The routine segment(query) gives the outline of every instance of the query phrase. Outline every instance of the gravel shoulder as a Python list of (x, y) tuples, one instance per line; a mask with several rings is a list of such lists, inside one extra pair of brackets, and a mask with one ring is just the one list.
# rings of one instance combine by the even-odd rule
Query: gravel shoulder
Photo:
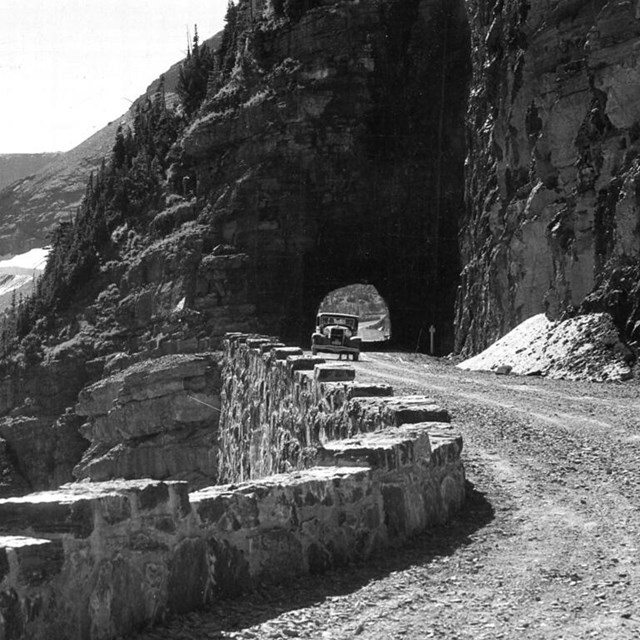
[(467, 508), (449, 525), (416, 538), (409, 546), (388, 553), (364, 566), (355, 566), (258, 592), (170, 622), (167, 627), (140, 634), (137, 639), (272, 638), (346, 639), (451, 638), (631, 639), (640, 637), (640, 416), (640, 388), (636, 382), (599, 384), (506, 376), (461, 371), (446, 362), (420, 355), (393, 353), (364, 353), (357, 367), (359, 380), (392, 383), (396, 395), (418, 393), (429, 395), (448, 408), (465, 441), (464, 463), (470, 485)]

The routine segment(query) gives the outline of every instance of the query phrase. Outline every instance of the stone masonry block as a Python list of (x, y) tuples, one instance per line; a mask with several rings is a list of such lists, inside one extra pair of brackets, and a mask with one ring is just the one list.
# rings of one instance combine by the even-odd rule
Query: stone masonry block
[(408, 423), (429, 422), (449, 422), (450, 418), (449, 413), (432, 399), (424, 396), (399, 396), (387, 401), (385, 405), (385, 411), (393, 416), (393, 423), (397, 426)]
[(313, 371), (316, 365), (327, 363), (325, 359), (313, 356), (302, 356), (289, 356), (287, 359), (287, 365), (291, 372), (300, 371)]
[(246, 342), (247, 347), (251, 349), (259, 349), (264, 344), (268, 344), (272, 342), (269, 338), (248, 338)]
[(185, 516), (190, 509), (186, 482), (165, 482), (145, 480), (133, 480), (96, 483), (74, 483), (63, 485), (60, 489), (0, 500), (0, 531), (10, 533), (51, 535), (55, 537), (67, 534), (86, 539), (100, 523), (110, 526), (129, 519), (135, 514), (143, 515), (147, 512), (160, 512), (180, 518)]
[(302, 356), (303, 352), (301, 348), (297, 347), (280, 347), (274, 349), (274, 355), (277, 360), (287, 360), (291, 356)]
[(382, 384), (353, 383), (348, 389), (348, 398), (365, 397), (384, 397), (393, 396), (393, 389), (390, 385)]
[(314, 371), (314, 380), (319, 383), (328, 382), (347, 382), (355, 379), (355, 371), (354, 367), (349, 365), (329, 364), (320, 364), (315, 366)]
[(463, 446), (463, 439), (460, 433), (447, 423), (435, 423), (430, 426), (429, 432), (432, 451), (432, 461), (439, 466), (459, 459)]
[(242, 337), (246, 340), (250, 336), (248, 334), (240, 332), (228, 332), (224, 335), (224, 339), (229, 341), (232, 342), (239, 342)]
[(303, 370), (299, 370), (294, 372), (294, 381), (296, 385), (302, 385), (307, 382), (313, 380), (313, 371)]
[(16, 498), (11, 498), (0, 500), (0, 532), (9, 533), (56, 535), (69, 534), (84, 539), (90, 535), (94, 527), (94, 522), (92, 506), (89, 500), (80, 498), (71, 500), (46, 494), (57, 494), (58, 492), (43, 492)]
[(269, 342), (259, 345), (259, 349), (262, 354), (265, 354), (270, 352), (273, 350), (285, 347), (284, 343), (278, 342)]
[(351, 466), (368, 466), (375, 470), (379, 469), (390, 471), (421, 461), (429, 461), (431, 454), (431, 449), (429, 435), (429, 423), (409, 427), (391, 428), (364, 434), (356, 438), (326, 442), (318, 451), (317, 464), (321, 465), (336, 466), (342, 465)]

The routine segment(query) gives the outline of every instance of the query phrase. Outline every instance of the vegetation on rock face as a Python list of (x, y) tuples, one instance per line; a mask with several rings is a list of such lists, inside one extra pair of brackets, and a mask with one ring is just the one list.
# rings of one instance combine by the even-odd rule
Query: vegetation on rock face
[[(187, 116), (192, 116), (198, 109), (206, 96), (209, 76), (214, 69), (214, 55), (205, 44), (200, 44), (196, 25), (192, 45), (183, 64), (180, 69), (177, 92)], [(235, 8), (230, 4), (229, 12), (233, 12)], [(229, 23), (229, 13), (226, 22)]]
[(82, 300), (89, 302), (109, 279), (109, 261), (122, 259), (123, 235), (129, 237), (137, 232), (145, 233), (148, 224), (164, 203), (164, 186), (167, 168), (167, 153), (176, 139), (182, 125), (181, 118), (166, 106), (161, 90), (138, 109), (132, 129), (118, 129), (110, 160), (106, 160), (96, 175), (90, 175), (85, 197), (79, 210), (74, 218), (59, 225), (50, 238), (51, 249), (44, 273), (38, 282), (34, 294), (18, 306), (15, 319), (15, 337), (20, 341), (30, 332), (42, 334), (55, 328), (57, 318), (63, 318), (68, 307)]
[[(180, 84), (181, 104), (176, 108), (172, 99), (167, 99), (162, 78), (148, 97), (138, 101), (129, 119), (117, 129), (109, 154), (88, 178), (82, 203), (76, 212), (57, 225), (48, 239), (51, 248), (45, 270), (30, 298), (14, 300), (2, 321), (0, 340), (0, 372), (3, 378), (0, 408), (0, 444), (12, 452), (18, 472), (12, 478), (26, 477), (27, 487), (14, 479), (4, 490), (13, 493), (56, 486), (72, 479), (71, 471), (88, 445), (78, 432), (81, 421), (73, 411), (80, 389), (105, 374), (105, 368), (145, 357), (141, 352), (171, 353), (173, 349), (197, 349), (202, 323), (199, 312), (185, 304), (185, 296), (206, 295), (213, 286), (210, 277), (196, 277), (199, 260), (214, 247), (207, 239), (207, 228), (198, 225), (189, 165), (183, 163), (178, 140), (203, 98), (203, 83), (212, 64), (209, 49), (199, 44), (196, 36), (189, 57), (184, 61)], [(226, 280), (218, 285), (219, 294), (225, 294)], [(37, 437), (26, 437), (25, 423)], [(231, 267), (237, 271), (243, 266), (236, 261)], [(3, 457), (0, 474), (6, 470)]]
[[(191, 166), (184, 159), (179, 143), (180, 134), (196, 116), (218, 57), (223, 60), (232, 46), (233, 19), (228, 18), (223, 45), (215, 55), (206, 44), (200, 44), (197, 28), (190, 51), (181, 66), (176, 88), (180, 101), (178, 105), (166, 98), (164, 79), (154, 84), (153, 93), (137, 102), (129, 122), (117, 127), (111, 150), (98, 169), (88, 176), (84, 197), (77, 211), (59, 223), (47, 239), (51, 249), (45, 269), (31, 297), (14, 299), (0, 326), (0, 353), (5, 369), (26, 371), (59, 358), (58, 345), (71, 340), (82, 346), (76, 354), (83, 358), (108, 354), (114, 351), (139, 349), (142, 340), (152, 341), (157, 334), (166, 339), (173, 332), (181, 336), (197, 331), (198, 313), (187, 309), (177, 314), (168, 307), (175, 296), (182, 297), (193, 289), (199, 252), (213, 249), (205, 228), (194, 227), (199, 211), (193, 204), (194, 187)], [(164, 306), (165, 324), (149, 325), (152, 318), (159, 322), (161, 317), (154, 311), (151, 284), (165, 290), (172, 284), (172, 278), (177, 281), (176, 292), (155, 306)], [(188, 283), (180, 271), (181, 267), (190, 271)], [(16, 393), (16, 403), (21, 401), (22, 393)], [(199, 287), (211, 287), (205, 280)]]

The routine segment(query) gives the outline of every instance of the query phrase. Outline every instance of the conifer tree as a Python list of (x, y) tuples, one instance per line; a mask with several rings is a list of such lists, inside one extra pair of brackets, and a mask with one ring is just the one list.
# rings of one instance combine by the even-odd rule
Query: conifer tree
[(214, 66), (214, 57), (206, 44), (200, 44), (196, 25), (192, 44), (185, 60), (180, 67), (178, 80), (177, 91), (186, 115), (190, 117), (197, 111), (206, 96), (208, 77)]

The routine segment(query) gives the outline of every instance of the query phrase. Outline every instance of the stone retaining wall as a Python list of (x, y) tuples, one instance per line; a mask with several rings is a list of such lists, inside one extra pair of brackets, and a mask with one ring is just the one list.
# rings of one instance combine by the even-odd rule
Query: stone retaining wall
[[(237, 336), (229, 341), (224, 373), (223, 406), (220, 441), (236, 446), (225, 459), (248, 465), (237, 476), (264, 475), (233, 484), (210, 486), (190, 494), (187, 482), (148, 480), (72, 483), (54, 491), (0, 500), (0, 640), (105, 640), (125, 635), (174, 613), (182, 613), (265, 584), (365, 559), (380, 549), (401, 543), (408, 537), (447, 520), (464, 502), (464, 472), (460, 458), (462, 439), (448, 422), (447, 413), (422, 396), (395, 398), (388, 387), (366, 387), (355, 383), (353, 367), (314, 361), (295, 351)], [(97, 394), (80, 398), (89, 414), (105, 415)], [(291, 441), (309, 449), (309, 458), (289, 456), (284, 445)], [(289, 473), (270, 474), (279, 464), (292, 466)], [(273, 410), (275, 418), (262, 422)], [(128, 387), (137, 388), (133, 377)]]
[(307, 467), (314, 464), (317, 448), (321, 443), (404, 423), (431, 421), (449, 421), (449, 414), (431, 399), (421, 396), (394, 397), (391, 386), (357, 383), (353, 366), (335, 360), (328, 362), (321, 358), (304, 355), (301, 349), (287, 347), (266, 337), (250, 337), (240, 334), (226, 340), (223, 376), (223, 410), (221, 418), (220, 449), (219, 477), (225, 481), (234, 482)]

